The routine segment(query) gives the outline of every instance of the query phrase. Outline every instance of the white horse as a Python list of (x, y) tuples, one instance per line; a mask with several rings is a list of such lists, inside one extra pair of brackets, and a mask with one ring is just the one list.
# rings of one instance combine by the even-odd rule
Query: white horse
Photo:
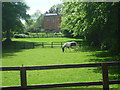
[(66, 47), (67, 48), (69, 49), (73, 47), (75, 49), (79, 48), (78, 47), (77, 42), (73, 41), (71, 42), (66, 42), (62, 47), (62, 51), (64, 52)]

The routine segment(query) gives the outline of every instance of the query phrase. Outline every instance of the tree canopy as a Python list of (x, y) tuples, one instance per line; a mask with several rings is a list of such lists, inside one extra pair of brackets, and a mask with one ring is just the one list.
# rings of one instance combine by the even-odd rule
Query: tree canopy
[(23, 23), (22, 25), (21, 19), (28, 20), (26, 19), (30, 16), (27, 14), (26, 13), (29, 8), (24, 2), (3, 2), (2, 5), (2, 29), (3, 33), (6, 33), (6, 37), (8, 41), (12, 40), (10, 39), (12, 31), (13, 32), (18, 32), (22, 30), (23, 30)]
[(117, 21), (119, 20), (118, 17), (119, 13), (118, 10), (120, 10), (120, 3), (116, 2), (64, 2), (63, 5), (64, 5), (62, 11), (62, 21), (61, 26), (62, 30), (67, 30), (72, 33), (71, 34), (75, 36), (78, 35), (83, 35), (87, 38), (85, 39), (91, 43), (89, 44), (91, 44), (100, 48), (107, 49), (111, 50), (117, 53), (120, 52), (118, 49), (120, 50), (119, 45), (120, 47), (119, 40), (120, 39), (119, 36), (120, 28), (118, 27), (120, 23)]
[(56, 4), (58, 5), (54, 5), (47, 11), (45, 12), (47, 13), (54, 13), (61, 14), (62, 9), (63, 5), (64, 4)]
[(26, 28), (26, 31), (35, 32), (40, 32), (41, 30), (42, 28), (43, 30), (43, 15), (38, 9), (34, 14), (30, 16), (30, 17), (25, 24)]

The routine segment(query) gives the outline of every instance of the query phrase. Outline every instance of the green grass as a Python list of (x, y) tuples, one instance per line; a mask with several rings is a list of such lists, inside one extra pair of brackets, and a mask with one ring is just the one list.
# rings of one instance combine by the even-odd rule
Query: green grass
[(14, 38), (11, 40), (16, 41), (21, 41), (34, 42), (60, 42), (73, 41), (83, 41), (83, 39), (79, 39), (69, 38), (17, 38), (19, 39)]
[(25, 66), (38, 65), (48, 65), (63, 64), (68, 64), (83, 63), (90, 63), (87, 60), (92, 58), (93, 57), (88, 55), (90, 55), (90, 52), (78, 52), (70, 51), (72, 52), (66, 51), (68, 52), (64, 53), (61, 51), (61, 48), (38, 48), (34, 49), (32, 49), (22, 50), (17, 52), (11, 53), (9, 53), (7, 57), (6, 55), (5, 58), (3, 55), (2, 66), (22, 66), (23, 63)]
[[(76, 64), (91, 63), (95, 63), (93, 62), (88, 62), (92, 59), (95, 59), (96, 57), (92, 55), (94, 53), (92, 52), (82, 52), (80, 51), (76, 52), (72, 50), (71, 51), (71, 52), (68, 51), (64, 53), (61, 50), (61, 48), (35, 48), (33, 49), (29, 49), (11, 50), (4, 50), (3, 53), (2, 66), (10, 66), (8, 67), (17, 66), (22, 66), (22, 64), (25, 66), (37, 66), (48, 65), (52, 65), (71, 64)], [(48, 70), (39, 70), (27, 71), (27, 77), (28, 85), (43, 84), (58, 83), (77, 82), (82, 82), (97, 81), (101, 81), (102, 77), (101, 73), (96, 73), (92, 70), (96, 68), (77, 68), (75, 69), (66, 69)], [(3, 71), (2, 74), (2, 86), (11, 86), (20, 85), (20, 78), (19, 74), (21, 74), (17, 71)], [(27, 39), (12, 39), (15, 41), (25, 41), (29, 42), (50, 41), (68, 41), (75, 40), (77, 39), (63, 38), (46, 38), (40, 39), (42, 38), (38, 38), (32, 39), (34, 38), (31, 38)], [(92, 86), (95, 87), (96, 89), (96, 86)], [(99, 86), (97, 87), (102, 87), (100, 86)], [(92, 87), (91, 85), (90, 87)]]
[[(22, 66), (23, 63), (25, 67), (26, 66), (33, 66), (50, 65), (68, 64), (75, 64), (86, 63), (90, 63), (87, 60), (94, 57), (91, 56), (90, 58), (90, 53), (86, 52), (77, 52), (71, 51), (71, 53), (67, 52), (66, 53), (62, 53), (60, 48), (38, 48), (36, 49), (22, 50), (24, 51), (14, 53), (14, 55), (9, 55), (11, 56), (5, 57), (3, 59), (3, 66)], [(54, 83), (77, 82), (93, 81), (100, 80), (102, 76), (100, 74), (96, 74), (91, 71), (93, 70), (90, 70), (82, 68), (78, 69), (70, 69), (52, 70), (45, 70), (39, 71), (41, 70), (35, 71), (27, 71), (28, 79), (28, 84), (39, 84)], [(19, 72), (14, 72), (7, 71), (3, 72), (3, 86), (19, 85), (20, 81), (19, 80)]]

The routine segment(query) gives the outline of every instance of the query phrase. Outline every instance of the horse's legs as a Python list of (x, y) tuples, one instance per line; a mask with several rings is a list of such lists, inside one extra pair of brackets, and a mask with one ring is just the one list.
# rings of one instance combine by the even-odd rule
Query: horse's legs
[(69, 51), (68, 50), (67, 46), (66, 48), (65, 46), (65, 52)]
[(70, 47), (66, 47), (66, 52), (71, 52)]
[(65, 47), (64, 50), (64, 52), (71, 52), (71, 47)]

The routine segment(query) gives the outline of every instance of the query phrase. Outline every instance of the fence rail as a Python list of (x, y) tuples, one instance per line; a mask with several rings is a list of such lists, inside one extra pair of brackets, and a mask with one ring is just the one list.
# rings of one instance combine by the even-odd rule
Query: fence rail
[[(105, 90), (109, 90), (109, 84), (120, 84), (120, 80), (109, 81), (108, 76), (108, 66), (113, 66), (120, 65), (120, 62), (109, 62), (105, 63), (98, 63), (82, 64), (77, 64), (61, 65), (57, 65), (41, 66), (34, 66), (18, 67), (0, 67), (0, 71), (20, 71), (21, 86), (15, 86), (3, 87), (0, 88), (4, 89), (25, 89), (23, 88), (30, 89), (44, 88), (48, 88), (61, 87), (68, 87), (79, 86), (83, 86), (98, 85), (103, 85), (103, 89)], [(53, 69), (57, 69), (72, 68), (78, 68), (93, 67), (99, 67), (101, 66), (102, 68), (102, 73), (103, 81), (97, 82), (86, 82), (70, 83), (64, 83), (52, 84), (36, 85), (27, 85), (27, 78), (26, 80), (27, 76), (26, 78), (27, 75), (26, 70), (42, 70)]]
[[(63, 83), (55, 84), (51, 84), (37, 85), (29, 85), (28, 84), (27, 89), (37, 89), (40, 88), (38, 89), (49, 88), (62, 87), (69, 87), (82, 86), (86, 86), (99, 85), (103, 85), (103, 84), (102, 80), (101, 82), (90, 82), (76, 83)], [(12, 89), (13, 90), (17, 90), (21, 89), (21, 86), (12, 86), (8, 87), (2, 87), (3, 90), (5, 89), (5, 90), (9, 89), (8, 90)], [(109, 81), (109, 84), (119, 84), (120, 82), (119, 80), (115, 80), (117, 81)], [(109, 89), (105, 89), (103, 90), (107, 90)], [(25, 90), (26, 90), (26, 89), (25, 88)]]
[[(34, 48), (36, 46), (41, 46), (42, 48), (49, 47), (53, 48), (56, 47), (62, 47), (62, 45), (66, 42), (41, 42), (38, 44), (34, 44)], [(86, 42), (84, 41), (77, 41), (77, 42), (79, 46), (82, 42)]]
[[(62, 45), (66, 42), (38, 42), (40, 43), (28, 42), (29, 43), (24, 42), (20, 43), (14, 42), (14, 43), (8, 46), (9, 45), (3, 45), (3, 48), (9, 48), (9, 47), (17, 49), (15, 48), (19, 49), (23, 48), (21, 49), (26, 49), (38, 47), (42, 47), (43, 48), (48, 47), (52, 48), (57, 47), (62, 47)], [(84, 41), (77, 41), (77, 42), (79, 45), (83, 42), (86, 42)]]
[[(56, 65), (42, 66), (28, 66), (24, 67), (26, 70), (41, 70), (54, 69), (58, 69), (71, 68), (79, 68), (92, 67), (96, 67), (103, 66), (101, 65), (105, 63), (90, 63), (88, 64), (74, 64), (60, 65)], [(0, 72), (1, 70), (4, 71), (19, 71), (22, 67), (0, 67)], [(106, 62), (107, 66), (111, 66), (120, 65), (120, 62), (108, 62), (107, 64)]]

